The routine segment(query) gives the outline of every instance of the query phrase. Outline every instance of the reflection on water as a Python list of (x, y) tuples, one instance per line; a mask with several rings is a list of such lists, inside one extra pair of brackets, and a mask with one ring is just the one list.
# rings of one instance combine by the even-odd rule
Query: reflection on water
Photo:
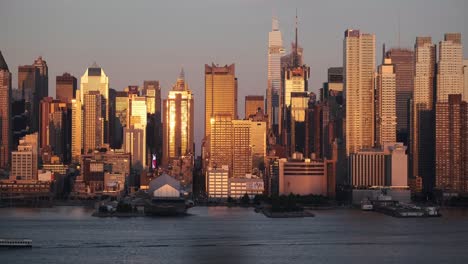
[(468, 210), (444, 210), (442, 218), (406, 219), (394, 218), (372, 212), (362, 212), (358, 210), (341, 210), (317, 211), (315, 218), (269, 219), (246, 208), (206, 207), (196, 207), (189, 210), (190, 216), (179, 218), (97, 218), (91, 217), (92, 210), (81, 207), (36, 208), (0, 208), (0, 237), (17, 237), (33, 239), (33, 249), (28, 251), (10, 250), (0, 250), (1, 263), (118, 263), (371, 263), (467, 263), (468, 253), (466, 249), (468, 245)]

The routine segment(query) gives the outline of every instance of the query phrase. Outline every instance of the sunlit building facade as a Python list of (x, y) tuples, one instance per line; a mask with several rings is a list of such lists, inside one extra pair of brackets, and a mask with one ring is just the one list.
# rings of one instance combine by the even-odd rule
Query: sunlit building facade
[(103, 143), (103, 131), (104, 119), (102, 115), (102, 105), (101, 94), (97, 91), (88, 91), (83, 97), (83, 128), (83, 149), (84, 153), (90, 153), (101, 146)]
[(358, 30), (349, 29), (345, 31), (343, 68), (344, 76), (344, 96), (346, 99), (346, 130), (345, 135), (347, 156), (363, 148), (368, 148), (374, 146), (374, 85), (375, 63), (375, 35), (362, 33)]
[(279, 29), (279, 23), (277, 18), (272, 18), (272, 30), (269, 34), (268, 51), (268, 81), (266, 95), (267, 98), (266, 103), (266, 114), (268, 115), (269, 121), (268, 119), (269, 128), (273, 128), (278, 134), (277, 128), (278, 129), (280, 109), (280, 100), (282, 84), (281, 83), (281, 58), (285, 52), (283, 45), (282, 35)]
[(437, 93), (436, 98), (437, 102), (447, 102), (450, 94), (463, 94), (464, 79), (463, 64), (463, 47), (461, 41), (461, 33), (446, 33), (444, 36), (444, 41), (439, 42), (439, 50), (438, 54), (439, 58), (437, 65)]
[(108, 127), (109, 121), (109, 79), (101, 67), (100, 67), (95, 63), (90, 67), (89, 67), (81, 78), (80, 86), (81, 94), (80, 93), (81, 98), (80, 99), (84, 107), (86, 107), (86, 104), (84, 100), (84, 96), (88, 93), (92, 91), (98, 91), (101, 97), (101, 104), (100, 102), (101, 110), (101, 116), (103, 119), (103, 136), (104, 134), (103, 142), (108, 144), (108, 135), (109, 131)]
[(396, 142), (397, 123), (396, 108), (396, 77), (391, 58), (384, 58), (383, 64), (379, 66), (376, 81), (376, 106), (375, 110), (376, 114), (376, 141), (378, 146), (382, 146), (386, 143), (392, 142)]
[(411, 103), (410, 150), (411, 177), (416, 178), (421, 177), (423, 181), (423, 188), (429, 191), (434, 185), (434, 129), (433, 104), (434, 104), (434, 88), (436, 56), (436, 48), (432, 41), (432, 37), (417, 37), (415, 45), (415, 60), (414, 85), (413, 98)]
[(265, 114), (264, 109), (264, 104), (265, 104), (263, 96), (249, 95), (245, 97), (245, 118), (243, 119), (249, 119), (249, 116), (254, 115), (259, 111)]
[(231, 119), (237, 119), (238, 114), (237, 111), (237, 79), (235, 76), (235, 65), (233, 64), (220, 67), (213, 64), (210, 66), (206, 64), (205, 67), (205, 135), (204, 133), (205, 138), (211, 134), (211, 119), (220, 114), (230, 116)]
[(194, 100), (192, 92), (188, 89), (188, 85), (185, 83), (184, 76), (181, 74), (169, 94), (166, 100), (163, 101), (163, 165), (168, 165), (172, 160), (177, 159), (183, 156), (194, 154), (193, 143), (194, 145)]

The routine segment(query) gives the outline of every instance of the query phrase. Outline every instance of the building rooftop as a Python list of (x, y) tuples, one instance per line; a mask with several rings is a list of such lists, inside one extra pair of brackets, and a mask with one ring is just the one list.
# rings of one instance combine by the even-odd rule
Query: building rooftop
[(6, 70), (9, 71), (8, 66), (0, 50), (0, 69)]

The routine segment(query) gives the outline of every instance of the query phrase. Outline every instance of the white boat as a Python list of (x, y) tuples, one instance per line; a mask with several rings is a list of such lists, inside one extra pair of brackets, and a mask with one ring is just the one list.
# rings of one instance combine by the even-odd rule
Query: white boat
[(0, 247), (32, 247), (32, 240), (28, 239), (0, 239)]
[(373, 205), (369, 199), (363, 199), (361, 202), (361, 210), (366, 211), (372, 211), (373, 209)]

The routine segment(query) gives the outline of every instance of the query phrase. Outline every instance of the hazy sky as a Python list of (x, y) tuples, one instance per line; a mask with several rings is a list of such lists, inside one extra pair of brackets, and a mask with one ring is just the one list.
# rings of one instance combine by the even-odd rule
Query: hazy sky
[[(311, 66), (310, 91), (317, 91), (325, 80), (327, 67), (342, 65), (342, 46), (343, 34), (346, 28), (357, 28), (364, 32), (375, 33), (377, 41), (377, 53), (380, 58), (381, 46), (384, 42), (390, 47), (398, 45), (398, 17), (400, 17), (400, 42), (402, 47), (412, 47), (416, 36), (429, 35), (436, 43), (442, 39), (445, 32), (462, 32), (463, 43), (468, 43), (468, 27), (465, 17), (468, 13), (468, 1), (428, 0), (401, 0), (285, 1), (249, 0), (229, 1), (225, 0), (151, 1), (74, 1), (0, 0), (0, 48), (13, 75), (13, 88), (17, 87), (17, 65), (31, 64), (39, 54), (47, 61), (49, 68), (49, 94), (55, 97), (55, 76), (67, 71), (79, 78), (95, 60), (109, 76), (111, 88), (121, 90), (128, 85), (142, 85), (143, 80), (160, 80), (163, 98), (184, 66), (186, 79), (195, 96), (196, 148), (198, 153), (203, 132), (204, 104), (204, 64), (214, 62), (221, 65), (235, 63), (239, 86), (239, 116), (244, 117), (244, 96), (248, 94), (264, 94), (267, 82), (267, 43), (273, 14), (279, 18), (285, 46), (288, 50), (293, 39), (295, 8), (299, 11), (299, 41), (304, 49), (304, 62)], [(466, 48), (463, 54), (468, 57)]]

